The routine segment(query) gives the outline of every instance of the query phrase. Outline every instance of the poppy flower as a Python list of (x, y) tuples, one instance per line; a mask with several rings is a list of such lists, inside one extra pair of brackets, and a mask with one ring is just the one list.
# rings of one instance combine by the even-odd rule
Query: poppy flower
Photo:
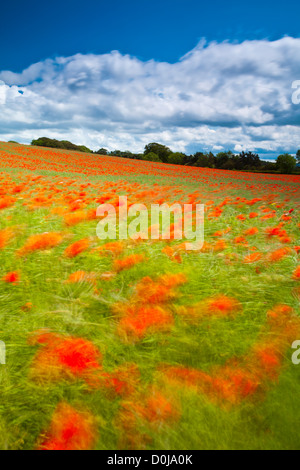
[(79, 240), (70, 245), (66, 248), (64, 253), (66, 257), (72, 258), (77, 256), (84, 251), (88, 249), (90, 244), (90, 240), (88, 239), (82, 239), (80, 240)]
[(43, 432), (40, 442), (37, 446), (38, 450), (88, 450), (92, 449), (96, 441), (97, 436), (96, 425), (96, 420), (90, 412), (77, 410), (65, 402), (59, 404), (54, 412), (48, 429)]
[(15, 284), (19, 282), (20, 278), (20, 276), (18, 272), (16, 271), (15, 271), (7, 273), (5, 276), (3, 276), (2, 280), (6, 281), (4, 282)]

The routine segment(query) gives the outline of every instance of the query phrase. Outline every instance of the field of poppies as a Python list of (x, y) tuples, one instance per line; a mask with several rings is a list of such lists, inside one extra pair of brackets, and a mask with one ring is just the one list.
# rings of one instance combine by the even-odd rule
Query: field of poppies
[[(254, 174), (179, 166), (2, 143), (0, 147), (0, 339), (6, 346), (6, 364), (0, 364), (0, 449), (179, 449), (300, 449), (300, 366), (292, 362), (292, 343), (300, 338), (300, 176)], [(96, 207), (107, 202), (118, 208), (119, 195), (127, 195), (129, 203), (200, 203), (205, 205), (205, 241), (200, 251), (187, 251), (182, 240), (100, 240), (96, 234)]]

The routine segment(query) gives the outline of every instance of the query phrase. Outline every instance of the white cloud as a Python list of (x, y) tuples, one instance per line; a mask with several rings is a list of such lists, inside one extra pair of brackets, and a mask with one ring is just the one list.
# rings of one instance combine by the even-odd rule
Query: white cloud
[(300, 147), (300, 107), (292, 103), (292, 83), (300, 77), (300, 39), (286, 37), (277, 41), (259, 40), (233, 44), (228, 42), (208, 44), (203, 40), (191, 51), (174, 64), (152, 61), (144, 62), (116, 51), (101, 55), (77, 55), (46, 60), (32, 65), (19, 74), (8, 71), (0, 71), (0, 140), (11, 139), (26, 143), (43, 135), (60, 139), (65, 139), (97, 149), (103, 146), (112, 150), (116, 148), (142, 151), (145, 144), (152, 141), (158, 141), (170, 146), (173, 150), (185, 151), (192, 146), (209, 150), (232, 149), (238, 151), (247, 149), (274, 152), (284, 149), (291, 151)]

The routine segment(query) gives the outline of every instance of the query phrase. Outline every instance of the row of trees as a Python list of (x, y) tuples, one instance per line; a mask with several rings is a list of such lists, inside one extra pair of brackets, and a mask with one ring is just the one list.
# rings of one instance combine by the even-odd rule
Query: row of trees
[(55, 139), (51, 139), (46, 137), (41, 137), (36, 140), (32, 140), (31, 145), (38, 146), (53, 148), (63, 149), (68, 150), (79, 151), (89, 153), (94, 153), (90, 149), (85, 146), (81, 145), (77, 145), (65, 140), (60, 141)]
[(230, 151), (224, 152), (220, 152), (215, 155), (211, 152), (207, 153), (197, 152), (192, 155), (187, 155), (180, 152), (174, 152), (167, 146), (157, 143), (150, 143), (145, 146), (144, 152), (140, 154), (129, 151), (115, 150), (111, 152), (104, 148), (100, 148), (98, 151), (94, 152), (86, 147), (73, 144), (68, 141), (59, 141), (55, 139), (50, 139), (46, 137), (31, 141), (31, 144), (46, 147), (74, 150), (102, 155), (119, 156), (119, 157), (166, 163), (229, 170), (269, 172), (292, 173), (297, 170), (297, 161), (300, 168), (300, 150), (297, 151), (296, 158), (289, 154), (283, 154), (279, 156), (275, 162), (268, 162), (260, 160), (258, 154), (250, 152), (243, 152), (236, 154)]
[(187, 155), (183, 153), (176, 152), (172, 152), (170, 148), (158, 143), (151, 143), (146, 145), (143, 154), (135, 154), (128, 151), (124, 151), (116, 150), (110, 153), (105, 149), (101, 149), (95, 153), (106, 155), (110, 155), (119, 156), (125, 158), (132, 158), (151, 161), (200, 167), (213, 168), (228, 170), (270, 172), (293, 173), (296, 169), (297, 161), (300, 166), (300, 150), (297, 151), (296, 158), (288, 154), (279, 155), (276, 162), (269, 162), (260, 160), (258, 154), (250, 152), (243, 152), (236, 154), (230, 151), (224, 152), (220, 152), (215, 155), (211, 152), (208, 153), (198, 152), (192, 155)]

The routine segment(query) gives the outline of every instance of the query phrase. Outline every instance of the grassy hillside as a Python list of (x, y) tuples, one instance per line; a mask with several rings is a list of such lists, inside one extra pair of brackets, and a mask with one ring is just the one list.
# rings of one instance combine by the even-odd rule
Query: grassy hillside
[[(292, 343), (300, 338), (300, 233), (299, 229), (300, 177), (256, 174), (186, 167), (42, 148), (0, 143), (0, 203), (1, 217), (0, 240), (0, 339), (6, 345), (6, 364), (0, 364), (1, 401), (0, 408), (0, 449), (249, 449), (298, 449), (300, 430), (299, 391), (300, 367), (292, 363)], [(118, 195), (127, 195), (129, 203), (174, 203), (205, 204), (205, 241), (201, 251), (186, 251), (182, 240), (98, 240), (96, 208), (106, 201), (118, 209)]]

